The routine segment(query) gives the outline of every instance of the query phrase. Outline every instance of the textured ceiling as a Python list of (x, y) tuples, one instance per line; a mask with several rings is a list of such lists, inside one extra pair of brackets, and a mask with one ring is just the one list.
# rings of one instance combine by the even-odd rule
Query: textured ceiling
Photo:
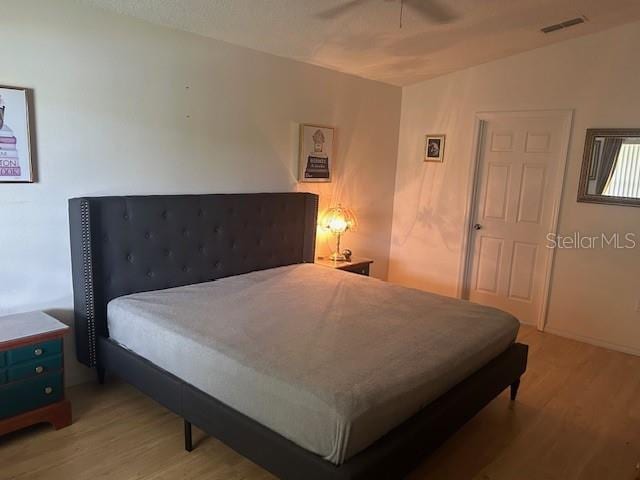
[[(439, 0), (454, 10), (458, 17), (450, 24), (438, 24), (427, 21), (408, 8), (404, 9), (403, 29), (399, 28), (400, 1), (370, 0), (335, 20), (323, 20), (317, 16), (319, 12), (343, 4), (343, 0), (79, 0), (85, 3), (152, 22), (222, 40), (254, 49), (397, 85), (407, 85), (450, 72), (549, 44), (630, 22), (640, 20), (640, 0)], [(546, 35), (539, 32), (541, 27), (563, 21), (583, 14), (589, 19), (587, 23)]]

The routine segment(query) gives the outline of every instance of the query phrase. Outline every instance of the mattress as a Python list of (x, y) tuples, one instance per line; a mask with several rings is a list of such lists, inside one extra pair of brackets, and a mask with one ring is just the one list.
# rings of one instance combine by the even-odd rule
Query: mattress
[(194, 285), (129, 295), (112, 300), (108, 305), (108, 328), (114, 341), (306, 449), (337, 465), (346, 461), (503, 352), (514, 342), (520, 324), (514, 317), (499, 310), (387, 283), (379, 280), (311, 264), (301, 264), (255, 272)]

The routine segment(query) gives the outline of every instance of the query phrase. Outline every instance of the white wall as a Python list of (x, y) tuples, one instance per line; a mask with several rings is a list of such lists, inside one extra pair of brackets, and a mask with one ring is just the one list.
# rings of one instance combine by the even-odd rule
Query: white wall
[[(634, 232), (640, 241), (640, 208), (596, 205), (575, 202), (586, 127), (640, 127), (640, 63), (635, 60), (640, 39), (640, 24), (636, 23), (503, 59), (405, 88), (403, 94), (389, 280), (453, 296), (456, 292), (460, 265), (466, 196), (468, 192), (475, 112), (538, 109), (574, 109), (575, 113), (558, 233), (565, 234), (577, 231), (587, 235), (618, 232)], [(548, 318), (548, 331), (640, 354), (640, 314), (635, 309), (640, 296), (640, 246), (634, 250), (557, 250)], [(445, 164), (426, 164), (421, 161), (424, 133), (447, 133)]]
[[(319, 189), (324, 195), (323, 204), (339, 200), (353, 207), (361, 216), (362, 232), (346, 238), (345, 245), (376, 260), (373, 274), (385, 278), (387, 269), (400, 107), (400, 89), (119, 16), (66, 1), (1, 0), (2, 64), (0, 84), (33, 88), (36, 108), (32, 115), (37, 143), (38, 184), (0, 184), (0, 314), (43, 309), (72, 324), (72, 300), (67, 209), (67, 198), (84, 195), (219, 192), (289, 191), (296, 189), (298, 123), (311, 121), (338, 127), (337, 182)], [(87, 372), (70, 360), (70, 383), (85, 377)], [(73, 359), (73, 348), (68, 349), (67, 359)]]

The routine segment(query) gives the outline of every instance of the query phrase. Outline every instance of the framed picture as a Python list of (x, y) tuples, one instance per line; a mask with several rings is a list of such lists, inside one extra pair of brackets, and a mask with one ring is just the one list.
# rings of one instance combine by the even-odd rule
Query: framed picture
[(27, 95), (26, 89), (12, 87), (0, 86), (0, 182), (33, 182), (33, 176), (30, 147), (31, 143), (29, 129), (29, 117)]
[(445, 141), (446, 135), (425, 135), (424, 157), (424, 161), (437, 162), (443, 162), (444, 157)]
[(301, 124), (300, 129), (299, 175), (299, 182), (332, 182), (334, 163), (334, 150), (335, 128), (333, 127), (309, 124)]

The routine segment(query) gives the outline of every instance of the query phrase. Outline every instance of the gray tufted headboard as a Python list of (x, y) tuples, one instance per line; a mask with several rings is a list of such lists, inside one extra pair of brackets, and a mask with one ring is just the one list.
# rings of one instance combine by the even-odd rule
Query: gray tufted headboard
[(77, 357), (88, 366), (96, 366), (96, 345), (98, 336), (107, 336), (106, 308), (109, 301), (122, 295), (185, 285), (286, 265), (314, 261), (315, 237), (318, 196), (306, 193), (262, 193), (252, 194), (171, 195), (153, 196), (93, 197), (70, 199), (69, 207)]

